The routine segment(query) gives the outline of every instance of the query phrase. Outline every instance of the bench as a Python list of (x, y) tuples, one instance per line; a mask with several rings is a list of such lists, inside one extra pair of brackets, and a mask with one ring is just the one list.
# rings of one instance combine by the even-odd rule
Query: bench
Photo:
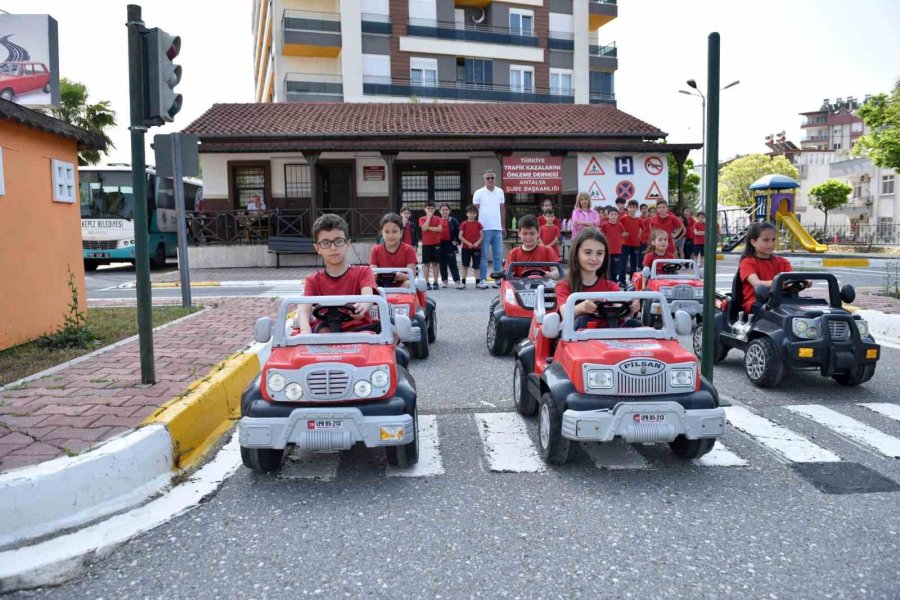
[(314, 244), (311, 238), (303, 236), (270, 236), (268, 239), (268, 253), (276, 253), (276, 267), (280, 269), (280, 254), (304, 254), (315, 253), (315, 249)]

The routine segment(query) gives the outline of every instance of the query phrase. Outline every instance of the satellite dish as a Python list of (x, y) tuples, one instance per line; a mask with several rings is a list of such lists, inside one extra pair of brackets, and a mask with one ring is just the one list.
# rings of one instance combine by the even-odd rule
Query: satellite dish
[(473, 14), (471, 17), (472, 22), (476, 24), (480, 24), (484, 22), (486, 15), (485, 11), (482, 7), (480, 10), (480, 16)]

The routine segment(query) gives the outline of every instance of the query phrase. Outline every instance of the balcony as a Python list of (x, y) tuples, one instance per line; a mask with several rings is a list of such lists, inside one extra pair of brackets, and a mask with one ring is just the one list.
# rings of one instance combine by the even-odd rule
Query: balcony
[(482, 84), (458, 82), (438, 82), (434, 85), (426, 85), (421, 82), (387, 77), (363, 76), (363, 94), (370, 95), (412, 97), (467, 101), (551, 103), (570, 104), (574, 103), (574, 90), (568, 89), (565, 94), (555, 93), (549, 89), (536, 88), (528, 92), (518, 90), (508, 85), (489, 83)]
[(342, 77), (337, 75), (299, 73), (288, 73), (284, 80), (284, 90), (285, 100), (291, 102), (343, 102), (343, 94)]
[(602, 46), (591, 44), (589, 48), (590, 63), (590, 68), (595, 69), (600, 69), (608, 71), (615, 71), (618, 66), (616, 42), (610, 44)]
[(801, 143), (827, 142), (829, 138), (828, 134), (824, 134), (822, 135), (808, 136), (801, 139)]
[(593, 31), (611, 21), (617, 17), (618, 8), (615, 0), (589, 0), (589, 29)]
[(611, 93), (607, 93), (591, 92), (589, 95), (589, 104), (611, 104), (615, 105), (615, 95)]
[(803, 122), (801, 126), (802, 128), (813, 127), (823, 127), (827, 126), (827, 118), (823, 117), (819, 118), (813, 119), (808, 119)]
[(392, 26), (389, 15), (366, 13), (361, 13), (361, 25), (362, 33), (367, 34), (373, 34), (390, 35), (392, 32)]
[(550, 31), (548, 39), (548, 48), (551, 50), (574, 51), (574, 34), (567, 32), (558, 32)]
[(290, 56), (319, 57), (336, 58), (340, 53), (342, 44), (340, 14), (304, 11), (285, 10), (282, 18), (283, 38), (282, 54)]
[(510, 28), (490, 25), (480, 25), (472, 23), (461, 23), (438, 21), (423, 19), (409, 19), (407, 35), (417, 37), (425, 37), (449, 40), (535, 47), (539, 47), (539, 39), (533, 35), (522, 35), (512, 32)]

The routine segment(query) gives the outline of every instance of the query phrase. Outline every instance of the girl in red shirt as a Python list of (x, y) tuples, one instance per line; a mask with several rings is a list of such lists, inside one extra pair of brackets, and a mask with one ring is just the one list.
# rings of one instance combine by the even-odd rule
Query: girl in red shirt
[(787, 259), (774, 255), (777, 232), (775, 227), (769, 222), (758, 222), (751, 225), (746, 238), (746, 245), (739, 264), (739, 275), (743, 285), (743, 298), (742, 306), (744, 311), (748, 316), (758, 311), (761, 305), (755, 299), (754, 289), (756, 285), (771, 287), (773, 278), (779, 273), (792, 271), (791, 264)]
[[(412, 246), (401, 241), (403, 236), (403, 223), (401, 217), (394, 213), (388, 213), (381, 220), (381, 231), (383, 242), (373, 247), (371, 251), (369, 264), (371, 268), (410, 268), (415, 273), (417, 262), (416, 252)], [(377, 283), (383, 287), (410, 287), (411, 284), (406, 274), (398, 273), (393, 275), (381, 274), (376, 277)]]
[[(575, 238), (569, 258), (567, 276), (556, 284), (555, 292), (557, 305), (560, 315), (565, 318), (565, 303), (571, 294), (581, 292), (621, 292), (619, 285), (608, 278), (610, 263), (609, 245), (604, 235), (599, 230), (592, 228), (583, 228)], [(598, 307), (596, 302), (587, 300), (574, 306), (575, 330), (585, 328)], [(634, 299), (631, 303), (632, 316), (640, 310), (640, 302)], [(624, 326), (640, 326), (640, 322), (630, 318)]]
[[(667, 231), (660, 229), (656, 229), (651, 232), (650, 238), (651, 246), (643, 259), (643, 267), (651, 268), (655, 260), (670, 259), (674, 259), (675, 255), (669, 244), (670, 235)], [(656, 273), (660, 272), (659, 265)]]

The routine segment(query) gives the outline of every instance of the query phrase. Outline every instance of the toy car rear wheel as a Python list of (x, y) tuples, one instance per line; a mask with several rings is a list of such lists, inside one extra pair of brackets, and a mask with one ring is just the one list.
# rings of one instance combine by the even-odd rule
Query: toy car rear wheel
[(434, 343), (436, 340), (436, 311), (432, 311), (430, 315), (427, 319), (426, 331), (427, 329), (427, 339), (428, 343)]
[(254, 471), (262, 473), (277, 471), (280, 466), (284, 452), (282, 449), (257, 448), (249, 448), (241, 447), (241, 457), (244, 465)]
[(0, 91), (0, 99), (11, 101), (14, 95), (14, 93), (12, 89), (11, 88), (7, 88)]
[(767, 337), (760, 337), (751, 341), (745, 352), (745, 369), (751, 382), (758, 387), (769, 388), (778, 387), (785, 375), (785, 366), (778, 350), (773, 341)]
[(517, 412), (523, 416), (533, 416), (537, 409), (537, 402), (533, 395), (529, 392), (527, 385), (527, 372), (523, 362), (517, 359), (515, 366), (513, 380), (514, 403)]
[(675, 440), (668, 443), (674, 454), (680, 458), (691, 460), (701, 457), (711, 451), (715, 443), (715, 439), (707, 438), (692, 440), (687, 439), (684, 435), (679, 435)]
[(430, 352), (427, 331), (427, 325), (426, 327), (426, 331), (422, 333), (420, 340), (410, 345), (412, 354), (416, 359), (424, 359), (428, 357)]
[[(692, 338), (692, 348), (698, 359), (702, 359), (702, 346), (703, 326), (697, 326), (694, 331)], [(717, 338), (714, 347), (713, 362), (718, 363), (724, 360), (727, 356), (730, 349), (721, 344)]]
[(866, 382), (870, 380), (874, 374), (875, 370), (875, 365), (864, 365), (858, 369), (855, 373), (836, 374), (831, 377), (839, 384), (843, 386), (855, 386)]
[(43, 91), (45, 93), (50, 93), (51, 91), (51, 85), (48, 83), (44, 86)]
[(561, 422), (562, 416), (548, 392), (541, 397), (539, 422), (538, 427), (540, 453), (545, 461), (557, 465), (561, 465), (573, 460), (577, 453), (578, 443), (561, 436)]
[(402, 469), (411, 467), (418, 462), (419, 454), (419, 435), (418, 426), (417, 409), (413, 409), (413, 418), (415, 434), (414, 440), (407, 444), (395, 446), (385, 446), (387, 464)]
[(486, 340), (487, 347), (490, 353), (495, 356), (500, 356), (508, 354), (511, 348), (507, 340), (502, 338), (499, 334), (499, 320), (492, 314), (487, 325)]

